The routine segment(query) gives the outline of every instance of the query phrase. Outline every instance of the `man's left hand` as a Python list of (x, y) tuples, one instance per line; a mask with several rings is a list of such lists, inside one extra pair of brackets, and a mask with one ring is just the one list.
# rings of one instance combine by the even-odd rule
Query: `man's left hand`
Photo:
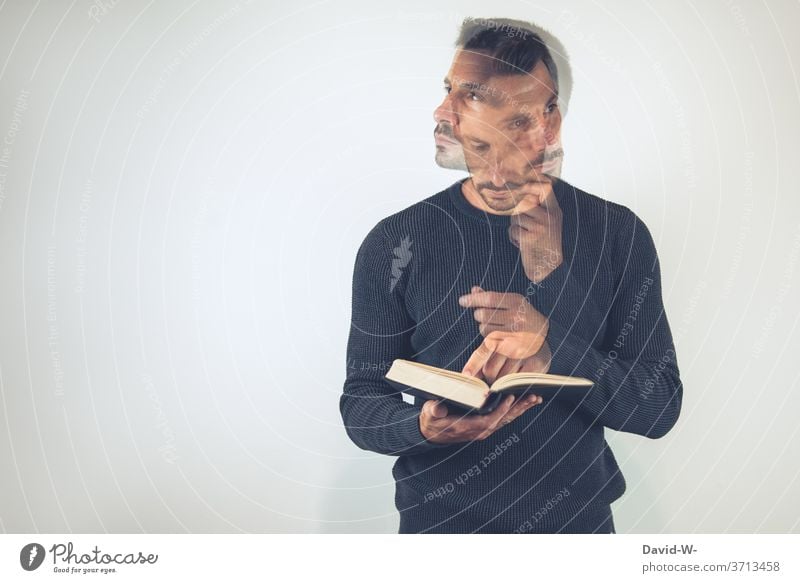
[(478, 323), (480, 332), (485, 338), (494, 332), (508, 333), (496, 337), (509, 357), (521, 359), (529, 357), (538, 352), (547, 335), (549, 328), (549, 320), (531, 305), (521, 294), (485, 291), (474, 285), (471, 292), (460, 297), (459, 304), (463, 307), (475, 308), (474, 318)]
[(562, 230), (563, 216), (551, 183), (544, 193), (537, 195), (540, 202), (524, 212), (511, 216), (511, 225), (509, 229), (509, 237), (512, 243), (520, 249), (520, 254), (526, 276), (535, 283), (542, 281), (563, 262), (562, 239)]

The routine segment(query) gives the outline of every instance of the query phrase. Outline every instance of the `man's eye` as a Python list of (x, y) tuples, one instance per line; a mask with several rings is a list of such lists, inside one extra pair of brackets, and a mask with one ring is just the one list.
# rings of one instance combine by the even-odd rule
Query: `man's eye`
[(445, 86), (444, 89), (446, 94), (449, 94), (451, 92), (452, 88), (449, 86)]
[(558, 104), (554, 102), (548, 105), (545, 111), (545, 113), (550, 114), (554, 113), (558, 108)]
[(485, 152), (489, 150), (489, 145), (485, 143), (473, 143), (472, 145), (472, 149), (476, 152)]
[(469, 91), (467, 95), (467, 98), (472, 101), (482, 101), (481, 97), (474, 91)]

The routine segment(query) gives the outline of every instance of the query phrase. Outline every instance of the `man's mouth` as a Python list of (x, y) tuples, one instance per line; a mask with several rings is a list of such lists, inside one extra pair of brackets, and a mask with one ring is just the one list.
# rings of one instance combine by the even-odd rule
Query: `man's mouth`
[(538, 174), (556, 175), (559, 171), (560, 166), (563, 155), (563, 149), (558, 148), (546, 155), (544, 164), (540, 167), (535, 168)]
[(534, 188), (539, 182), (530, 182), (522, 185), (501, 189), (482, 187), (478, 188), (479, 192), (485, 196), (494, 199), (505, 199), (512, 198), (520, 201), (536, 192), (530, 188)]
[(483, 192), (491, 198), (499, 199), (506, 198), (510, 196), (514, 196), (515, 192), (508, 190), (500, 190), (484, 189)]
[(459, 144), (449, 132), (441, 130), (438, 126), (434, 131), (434, 135), (436, 143), (447, 144)]

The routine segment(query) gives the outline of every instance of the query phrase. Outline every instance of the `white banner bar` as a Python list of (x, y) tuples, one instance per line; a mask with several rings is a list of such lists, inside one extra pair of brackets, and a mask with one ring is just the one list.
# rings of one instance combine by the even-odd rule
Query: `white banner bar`
[(799, 535), (546, 535), (530, 536), (496, 535), (115, 535), (8, 534), (0, 536), (0, 581), (47, 581), (52, 580), (134, 582), (186, 581), (199, 576), (206, 580), (251, 581), (331, 579), (355, 582), (461, 581), (465, 576), (472, 580), (550, 581), (565, 577), (596, 581), (800, 581), (797, 565)]

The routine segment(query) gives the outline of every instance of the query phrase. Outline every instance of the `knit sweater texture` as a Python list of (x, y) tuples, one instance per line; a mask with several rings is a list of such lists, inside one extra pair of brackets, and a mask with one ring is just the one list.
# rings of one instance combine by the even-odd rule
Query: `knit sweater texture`
[[(526, 278), (519, 250), (509, 239), (510, 217), (482, 212), (464, 199), (461, 182), (380, 221), (367, 235), (357, 254), (354, 268), (351, 325), (347, 349), (347, 374), (339, 406), (348, 435), (359, 448), (397, 457), (393, 470), (401, 533), (615, 533), (610, 504), (624, 494), (626, 483), (604, 433), (606, 428), (658, 439), (671, 430), (680, 415), (682, 390), (674, 344), (662, 302), (660, 267), (653, 239), (645, 224), (630, 209), (579, 190), (563, 180), (556, 180), (553, 190), (563, 214), (562, 239), (564, 262), (537, 285)], [(383, 377), (394, 359), (403, 358), (459, 372), (483, 339), (471, 308), (461, 308), (457, 299), (477, 285), (487, 291), (518, 294), (549, 319), (547, 341), (553, 355), (549, 373), (586, 377), (596, 384), (576, 403), (553, 398), (531, 409), (484, 440), (445, 445), (428, 442), (419, 430), (420, 401), (410, 404)]]

